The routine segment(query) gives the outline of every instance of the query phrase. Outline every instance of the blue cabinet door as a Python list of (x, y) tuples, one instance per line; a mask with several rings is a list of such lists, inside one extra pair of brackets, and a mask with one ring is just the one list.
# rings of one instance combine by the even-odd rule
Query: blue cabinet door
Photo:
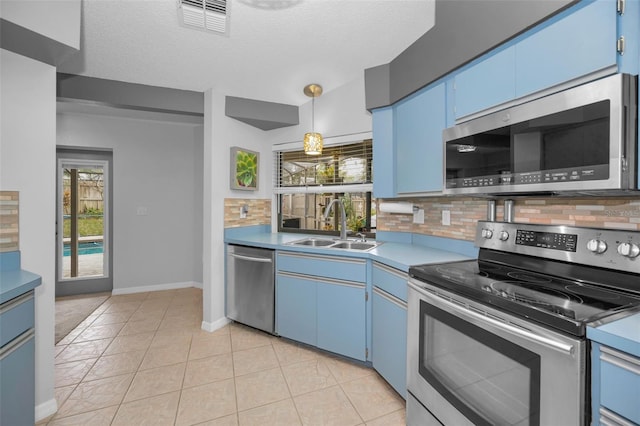
[(317, 284), (317, 347), (363, 361), (366, 359), (365, 288), (364, 284), (324, 280), (319, 278)]
[(395, 181), (395, 157), (394, 136), (393, 107), (373, 109), (372, 114), (373, 154), (373, 195), (377, 198), (390, 198), (396, 196)]
[(380, 374), (400, 395), (406, 399), (406, 379), (407, 313), (406, 303), (405, 303), (374, 286), (372, 306), (372, 365)]
[(600, 345), (600, 357), (597, 361), (600, 365), (600, 404), (616, 414), (634, 422), (634, 424), (640, 424), (640, 358), (618, 350)]
[(617, 15), (615, 0), (598, 0), (554, 22), (516, 44), (515, 62), (516, 76), (516, 97), (523, 96), (590, 73), (616, 65), (618, 56), (616, 49)]
[(2, 348), (0, 359), (0, 425), (31, 426), (35, 423), (35, 345), (34, 332), (32, 330), (24, 333), (9, 344)]
[(396, 189), (398, 194), (408, 194), (441, 191), (443, 182), (443, 164), (442, 132), (446, 125), (446, 101), (445, 82), (423, 91), (395, 106), (396, 178)]
[(488, 57), (482, 61), (461, 72), (455, 76), (455, 115), (456, 119), (502, 103), (513, 99), (516, 93), (515, 70), (515, 47), (511, 46)]
[(276, 281), (276, 332), (280, 335), (298, 341), (315, 346), (317, 343), (316, 331), (317, 327), (316, 318), (316, 309), (317, 303), (316, 284), (315, 280), (284, 273), (278, 273)]

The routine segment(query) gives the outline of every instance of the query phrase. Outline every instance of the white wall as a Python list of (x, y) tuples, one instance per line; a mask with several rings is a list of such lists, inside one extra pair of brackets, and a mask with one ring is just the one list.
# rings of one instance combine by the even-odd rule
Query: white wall
[(0, 16), (4, 19), (76, 49), (80, 49), (81, 15), (81, 0), (58, 0), (54, 1), (46, 0), (1, 0), (0, 5)]
[(55, 67), (0, 49), (0, 190), (19, 190), (20, 204), (19, 216), (20, 230), (20, 248), (22, 259), (22, 268), (42, 276), (42, 283), (35, 291), (36, 367), (36, 419), (48, 416), (57, 410), (54, 396), (54, 341), (55, 249), (55, 198), (56, 72)]
[[(365, 108), (365, 95), (364, 72), (362, 77), (346, 84), (330, 92), (325, 93), (315, 100), (315, 130), (322, 134), (324, 138), (367, 132), (372, 132), (372, 120), (371, 115)], [(304, 133), (311, 131), (311, 101), (299, 107), (300, 125), (268, 131), (268, 137), (272, 144), (278, 144), (299, 141), (301, 147)]]
[[(224, 198), (271, 198), (272, 156), (271, 146), (266, 132), (225, 116), (225, 95), (208, 89), (205, 93), (204, 160), (204, 222), (203, 226), (204, 234), (203, 257), (204, 261), (203, 286), (204, 309), (203, 314), (203, 328), (212, 332), (226, 323), (224, 305)], [(259, 191), (230, 190), (230, 149), (233, 145), (260, 152), (259, 173)]]
[[(57, 145), (113, 149), (113, 255), (114, 293), (122, 293), (169, 288), (176, 285), (202, 284), (202, 126), (98, 115), (65, 113), (58, 115)], [(139, 208), (146, 208), (148, 215), (137, 215)]]

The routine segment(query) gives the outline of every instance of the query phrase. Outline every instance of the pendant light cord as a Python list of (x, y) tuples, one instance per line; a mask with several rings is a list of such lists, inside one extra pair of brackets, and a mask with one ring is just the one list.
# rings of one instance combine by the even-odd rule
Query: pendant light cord
[(315, 133), (315, 124), (314, 126), (315, 118), (315, 107), (314, 109), (315, 101), (315, 95), (312, 99), (312, 132)]

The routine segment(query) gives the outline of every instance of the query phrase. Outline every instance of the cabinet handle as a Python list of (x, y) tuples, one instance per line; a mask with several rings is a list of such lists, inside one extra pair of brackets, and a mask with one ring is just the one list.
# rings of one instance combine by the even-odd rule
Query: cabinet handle
[(31, 328), (8, 343), (0, 349), (0, 361), (7, 357), (26, 343), (35, 336), (35, 328)]
[(279, 252), (278, 255), (280, 257), (286, 257), (306, 259), (322, 260), (326, 261), (329, 260), (333, 262), (339, 262), (351, 264), (357, 264), (359, 265), (366, 264), (366, 260), (362, 259), (349, 258), (333, 256), (329, 255), (316, 255), (304, 253), (286, 252)]
[(308, 275), (290, 272), (284, 271), (278, 271), (276, 276), (281, 276), (302, 279), (306, 280), (345, 286), (350, 287), (361, 288), (365, 288), (367, 284), (356, 282), (336, 279), (327, 277)]
[(19, 296), (1, 305), (0, 310), (0, 315), (5, 313), (21, 304), (25, 303), (34, 298), (34, 291), (32, 290)]
[(600, 351), (601, 351), (600, 360), (611, 364), (635, 374), (640, 376), (640, 359), (624, 353), (618, 351), (605, 346), (601, 346)]
[(394, 296), (379, 288), (374, 286), (373, 292), (379, 296), (401, 308), (405, 310), (407, 310), (407, 303), (404, 301)]
[(374, 268), (376, 268), (393, 275), (396, 277), (405, 281), (408, 281), (408, 275), (405, 273), (389, 266), (377, 262), (374, 264)]
[(236, 254), (234, 253), (229, 253), (229, 255), (233, 257), (238, 259), (245, 260), (253, 262), (268, 263), (272, 263), (272, 260), (269, 258), (254, 257)]
[(600, 419), (600, 424), (604, 426), (635, 426), (635, 424), (625, 419), (618, 415), (603, 407), (599, 407)]

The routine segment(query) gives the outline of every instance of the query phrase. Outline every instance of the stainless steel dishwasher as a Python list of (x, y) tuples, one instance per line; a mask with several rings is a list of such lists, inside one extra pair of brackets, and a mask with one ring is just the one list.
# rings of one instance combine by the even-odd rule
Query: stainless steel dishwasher
[(274, 268), (274, 250), (236, 245), (227, 245), (226, 297), (226, 316), (235, 321), (264, 331), (273, 334), (274, 330), (275, 279)]

